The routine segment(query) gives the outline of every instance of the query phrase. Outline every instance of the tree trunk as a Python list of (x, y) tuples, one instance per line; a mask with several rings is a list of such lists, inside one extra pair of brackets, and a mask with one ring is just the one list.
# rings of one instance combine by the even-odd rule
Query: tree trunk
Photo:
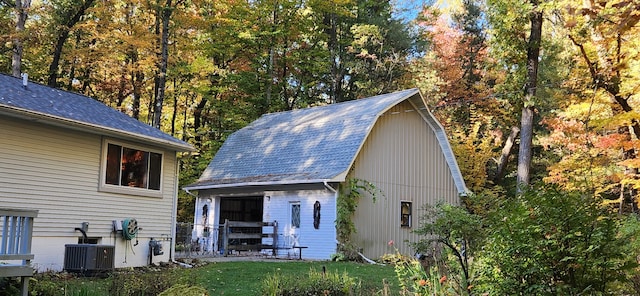
[(177, 83), (175, 77), (173, 80), (173, 89), (175, 90), (173, 94), (173, 109), (171, 123), (171, 136), (175, 136), (176, 123), (178, 108), (178, 100)]
[(522, 192), (523, 187), (529, 185), (530, 177), (530, 170), (532, 153), (533, 123), (533, 115), (534, 111), (532, 106), (527, 107), (523, 107), (521, 117), (521, 129), (517, 174), (518, 193)]
[[(74, 81), (76, 80), (76, 68), (78, 60), (78, 58), (74, 57), (71, 62), (71, 67), (69, 73), (68, 81), (67, 86), (67, 90), (72, 90), (73, 88)], [(75, 36), (75, 49), (78, 50), (81, 42), (82, 35), (79, 31)]]
[(269, 53), (268, 70), (267, 68), (268, 75), (268, 79), (266, 82), (266, 106), (265, 110), (262, 110), (261, 113), (267, 113), (270, 109), (272, 98), (272, 89), (273, 83), (275, 79), (274, 69), (275, 51), (275, 45), (277, 41), (275, 37), (276, 25), (278, 16), (277, 11), (278, 7), (278, 3), (276, 0), (272, 13), (272, 31), (271, 38), (269, 46)]
[(25, 29), (25, 25), (28, 15), (27, 11), (31, 4), (31, 0), (16, 0), (15, 3), (16, 32), (16, 36), (13, 40), (12, 67), (12, 75), (16, 77), (21, 77), (21, 62), (23, 53), (23, 49), (22, 36)]
[(516, 126), (512, 126), (511, 132), (506, 140), (502, 150), (501, 155), (497, 163), (497, 168), (496, 173), (494, 177), (494, 183), (497, 183), (502, 180), (506, 166), (507, 166), (508, 162), (515, 140), (519, 133), (520, 129)]
[(49, 67), (49, 75), (47, 85), (51, 87), (57, 87), (57, 82), (59, 62), (61, 57), (64, 44), (68, 38), (69, 34), (68, 28), (64, 28), (59, 31), (56, 40), (54, 48), (52, 61)]
[(325, 13), (323, 23), (325, 27), (324, 32), (328, 36), (327, 45), (329, 50), (331, 67), (330, 72), (330, 79), (329, 102), (332, 103), (336, 103), (337, 99), (338, 88), (337, 77), (338, 76), (337, 53), (338, 42), (337, 41), (337, 17), (336, 13)]
[(116, 105), (122, 112), (122, 103), (123, 105), (125, 99), (128, 94), (125, 90), (126, 86), (126, 80), (127, 80), (125, 76), (126, 71), (125, 68), (127, 67), (123, 67), (118, 83), (118, 91), (116, 95)]
[(207, 99), (203, 98), (196, 106), (194, 110), (193, 119), (194, 124), (193, 129), (194, 127), (195, 141), (195, 146), (199, 148), (202, 147), (202, 137), (199, 130), (203, 125), (202, 118), (204, 109), (207, 103)]
[(161, 121), (163, 103), (165, 95), (166, 82), (168, 58), (169, 21), (173, 10), (172, 4), (172, 0), (167, 0), (166, 4), (162, 9), (161, 15), (162, 17), (161, 46), (161, 52), (159, 68), (158, 83), (156, 91), (156, 98), (154, 108), (154, 115), (152, 123), (152, 126), (159, 129)]
[(183, 112), (182, 116), (183, 116), (182, 128), (183, 132), (181, 137), (181, 141), (182, 140), (186, 142), (187, 141), (188, 127), (188, 119), (187, 121), (188, 115), (188, 109), (190, 108), (186, 107), (191, 105), (189, 100), (187, 100), (185, 104), (185, 108), (183, 108)]
[(57, 86), (58, 70), (59, 64), (64, 46), (69, 36), (71, 29), (79, 22), (81, 18), (89, 7), (93, 6), (94, 0), (86, 0), (80, 5), (74, 15), (68, 16), (63, 16), (65, 21), (61, 24), (61, 28), (56, 38), (52, 61), (49, 68), (48, 86), (55, 87)]
[(530, 180), (530, 172), (532, 153), (533, 125), (534, 111), (534, 99), (536, 95), (537, 81), (537, 75), (539, 63), (539, 56), (542, 30), (543, 14), (538, 5), (538, 0), (530, 0), (533, 6), (533, 10), (530, 15), (531, 28), (528, 42), (527, 57), (527, 76), (525, 100), (521, 118), (521, 131), (519, 151), (517, 177), (517, 190), (520, 194), (526, 185), (528, 187)]
[(132, 117), (139, 120), (140, 112), (140, 108), (142, 93), (142, 89), (144, 81), (144, 73), (140, 70), (140, 66), (138, 63), (138, 54), (137, 49), (131, 47), (129, 55), (130, 53), (131, 64), (134, 69), (131, 73), (132, 92), (133, 96), (132, 109)]

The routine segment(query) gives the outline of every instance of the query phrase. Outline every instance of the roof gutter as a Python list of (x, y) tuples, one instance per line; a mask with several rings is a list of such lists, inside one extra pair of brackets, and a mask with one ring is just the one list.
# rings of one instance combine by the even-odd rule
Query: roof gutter
[(121, 138), (125, 138), (138, 141), (142, 141), (165, 147), (169, 147), (181, 152), (191, 152), (196, 151), (194, 147), (187, 143), (181, 144), (179, 143), (138, 134), (124, 131), (102, 126), (51, 115), (39, 112), (36, 112), (19, 108), (15, 108), (4, 105), (0, 105), (0, 114), (4, 114), (15, 117), (36, 122), (41, 121), (60, 127), (86, 132), (91, 132), (96, 134), (105, 135)]
[(328, 190), (335, 194), (337, 193), (337, 190), (330, 186), (327, 181), (324, 181), (323, 184), (327, 190)]
[(191, 192), (190, 189), (183, 188), (184, 191), (189, 195), (195, 198), (198, 198), (198, 196)]
[(263, 186), (276, 185), (308, 184), (312, 184), (317, 183), (323, 184), (326, 188), (327, 186), (330, 191), (337, 192), (332, 188), (328, 185), (328, 182), (339, 182), (338, 180), (326, 179), (315, 179), (313, 180), (288, 180), (282, 181), (260, 182), (253, 182), (235, 183), (212, 185), (204, 185), (184, 186), (183, 189), (188, 192), (190, 190), (199, 190), (214, 189), (238, 187)]

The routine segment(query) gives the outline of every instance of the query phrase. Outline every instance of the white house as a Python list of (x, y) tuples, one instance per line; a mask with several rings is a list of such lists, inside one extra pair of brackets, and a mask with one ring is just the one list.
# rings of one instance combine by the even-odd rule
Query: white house
[[(196, 236), (205, 237), (203, 230), (215, 230), (226, 221), (278, 221), (278, 244), (285, 249), (293, 244), (309, 247), (303, 251), (303, 259), (329, 259), (337, 250), (336, 226), (337, 202), (340, 185), (350, 179), (367, 180), (383, 193), (374, 203), (369, 195), (361, 199), (353, 218), (357, 231), (351, 238), (367, 257), (373, 258), (395, 251), (386, 244), (393, 239), (401, 252), (412, 253), (405, 241), (417, 241), (417, 236), (412, 233), (423, 205), (442, 201), (458, 204), (460, 195), (466, 195), (467, 190), (443, 128), (429, 112), (417, 88), (343, 103), (264, 115), (253, 123), (231, 135), (217, 153), (197, 182), (183, 188), (188, 191), (198, 191), (194, 230)], [(209, 248), (219, 247), (214, 234), (209, 240)], [(263, 238), (261, 244), (271, 244), (270, 238)], [(286, 249), (279, 252), (291, 252)]]
[[(62, 270), (67, 263), (81, 269), (90, 268), (143, 266), (150, 262), (169, 261), (172, 254), (177, 200), (177, 153), (193, 150), (192, 146), (138, 121), (91, 98), (0, 74), (0, 176), (0, 208), (31, 209), (39, 211), (34, 223), (32, 252), (35, 256), (33, 263), (38, 270)], [(100, 259), (99, 266), (87, 267), (78, 261), (91, 260), (84, 252), (92, 253)], [(150, 256), (150, 243), (163, 245), (163, 249), (156, 248), (155, 256)]]

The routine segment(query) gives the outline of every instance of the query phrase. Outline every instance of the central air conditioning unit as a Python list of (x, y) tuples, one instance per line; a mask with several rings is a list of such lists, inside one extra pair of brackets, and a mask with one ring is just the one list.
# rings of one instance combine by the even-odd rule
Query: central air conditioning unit
[(115, 246), (107, 245), (85, 244), (65, 244), (64, 270), (69, 272), (86, 273), (95, 273), (113, 270), (115, 259)]

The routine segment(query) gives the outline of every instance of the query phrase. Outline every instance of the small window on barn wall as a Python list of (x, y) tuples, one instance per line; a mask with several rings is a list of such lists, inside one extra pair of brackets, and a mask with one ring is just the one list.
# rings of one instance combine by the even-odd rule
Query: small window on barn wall
[(300, 226), (301, 216), (300, 218), (301, 207), (299, 202), (292, 202), (290, 205), (290, 210), (291, 210), (290, 214), (291, 220), (291, 227), (300, 228)]
[(142, 147), (109, 141), (104, 142), (102, 173), (103, 177), (100, 186), (100, 190), (118, 193), (142, 195), (155, 196), (161, 196), (161, 182), (163, 153)]
[(412, 221), (412, 202), (402, 201), (401, 204), (401, 227), (411, 227)]

